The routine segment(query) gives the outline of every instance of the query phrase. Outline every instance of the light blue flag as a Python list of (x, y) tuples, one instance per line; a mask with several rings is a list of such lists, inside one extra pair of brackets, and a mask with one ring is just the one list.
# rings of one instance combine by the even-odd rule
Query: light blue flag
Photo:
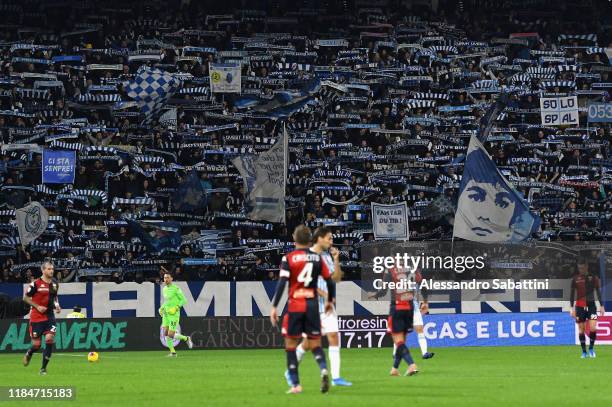
[(470, 141), (461, 184), (457, 210), (455, 215), (454, 230), (453, 235), (467, 240), (479, 242), (515, 242), (527, 240), (538, 228), (540, 224), (540, 218), (530, 212), (528, 206), (520, 195), (499, 171), (482, 144), (476, 137), (472, 136)]

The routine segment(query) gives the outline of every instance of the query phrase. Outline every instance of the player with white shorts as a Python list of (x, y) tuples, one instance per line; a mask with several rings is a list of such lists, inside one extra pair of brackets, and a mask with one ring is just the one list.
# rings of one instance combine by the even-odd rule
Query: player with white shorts
[[(327, 337), (329, 345), (328, 349), (332, 379), (332, 385), (337, 386), (350, 386), (353, 384), (347, 381), (340, 376), (340, 342), (338, 317), (334, 307), (332, 311), (328, 313), (325, 312), (325, 301), (321, 302), (321, 297), (319, 297), (319, 307), (321, 326), (321, 333)], [(330, 229), (326, 227), (318, 227), (313, 234), (313, 245), (310, 249), (319, 254), (330, 270), (334, 270), (332, 277), (336, 283), (341, 280), (341, 272), (339, 258), (339, 251), (332, 247), (333, 241), (333, 237)], [(297, 362), (301, 361), (309, 346), (308, 339), (304, 338), (300, 344), (296, 349)], [(327, 296), (327, 286), (325, 280), (319, 278), (317, 289), (319, 296)], [(288, 372), (286, 372), (286, 379), (288, 376)]]

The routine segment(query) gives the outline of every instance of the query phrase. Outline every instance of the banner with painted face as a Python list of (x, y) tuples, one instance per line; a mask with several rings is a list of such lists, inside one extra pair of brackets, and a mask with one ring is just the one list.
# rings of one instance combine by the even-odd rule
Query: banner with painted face
[(527, 240), (538, 228), (540, 223), (540, 218), (530, 212), (528, 206), (522, 197), (504, 177), (499, 171), (482, 144), (472, 135), (469, 145), (455, 218), (453, 235), (467, 240), (479, 242), (514, 242)]

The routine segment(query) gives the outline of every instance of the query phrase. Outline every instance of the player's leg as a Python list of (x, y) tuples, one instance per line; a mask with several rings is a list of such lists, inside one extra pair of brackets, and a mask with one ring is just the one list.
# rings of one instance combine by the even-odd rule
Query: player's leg
[(296, 349), (296, 353), (298, 362), (302, 362), (301, 361), (308, 350), (310, 349), (308, 339), (307, 337), (304, 337)]
[(309, 342), (311, 346), (311, 351), (313, 355), (315, 360), (319, 367), (321, 376), (321, 385), (320, 389), (322, 393), (328, 392), (330, 383), (329, 376), (325, 354), (321, 346), (321, 338), (309, 336)]
[[(392, 319), (392, 335), (396, 348), (396, 356), (395, 354), (394, 362), (398, 359), (403, 360), (407, 363), (409, 367), (406, 373), (408, 375), (413, 375), (418, 372), (417, 367), (412, 357), (408, 348), (405, 343), (406, 341), (406, 332), (412, 328), (412, 310), (403, 310), (399, 311), (396, 311)], [(393, 375), (395, 372), (391, 371)]]
[(340, 351), (340, 342), (338, 318), (335, 312), (320, 314), (322, 331), (321, 330), (322, 335), (326, 335), (328, 342), (328, 352), (332, 382), (333, 386), (350, 386), (353, 384), (345, 380), (340, 376), (340, 368), (341, 364)]
[(580, 344), (582, 351), (582, 358), (588, 357), (586, 349), (585, 325), (584, 313), (581, 307), (576, 307), (576, 322), (578, 327), (579, 339)]
[(168, 316), (169, 330), (166, 337), (171, 339), (171, 343), (175, 339), (186, 342), (190, 350), (194, 346), (190, 336), (183, 335), (176, 331), (180, 321), (180, 315)]
[(424, 324), (422, 315), (418, 306), (418, 302), (414, 301), (415, 306), (414, 310), (413, 323), (415, 332), (416, 331), (418, 343), (422, 354), (423, 359), (428, 359), (433, 357), (434, 353), (428, 351), (428, 347), (427, 340), (424, 333), (423, 328)]
[(34, 353), (35, 353), (40, 349), (41, 345), (41, 339), (40, 334), (38, 331), (37, 323), (30, 323), (29, 329), (31, 340), (31, 346), (28, 350), (24, 356), (23, 361), (23, 366), (28, 366)]
[(282, 331), (285, 341), (286, 360), (288, 376), (288, 383), (291, 387), (288, 393), (300, 393), (302, 390), (299, 379), (298, 364), (296, 353), (297, 346), (302, 336), (303, 323), (302, 320), (303, 313), (299, 313), (287, 312), (284, 316), (282, 322)]
[(54, 343), (55, 335), (55, 325), (53, 325), (51, 330), (45, 334), (45, 348), (43, 352), (42, 366), (40, 372), (41, 376), (46, 374), (46, 369), (52, 355)]
[(595, 350), (594, 352), (594, 347), (596, 339), (597, 334), (596, 329), (597, 331), (597, 317), (596, 310), (593, 310), (593, 313), (592, 313), (588, 322), (589, 324), (589, 356), (593, 358), (596, 357)]
[(307, 335), (310, 349), (319, 367), (321, 375), (321, 392), (326, 393), (329, 389), (329, 376), (325, 354), (321, 346), (321, 324), (320, 315), (318, 311), (318, 305), (315, 301), (307, 303), (306, 315), (304, 331)]

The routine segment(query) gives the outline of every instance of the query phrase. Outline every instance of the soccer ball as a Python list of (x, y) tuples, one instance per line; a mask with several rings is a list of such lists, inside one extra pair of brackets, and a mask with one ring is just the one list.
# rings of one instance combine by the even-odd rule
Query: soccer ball
[(95, 352), (91, 351), (93, 352), (89, 352), (87, 356), (87, 360), (90, 362), (97, 362), (99, 359), (99, 354), (96, 352)]

